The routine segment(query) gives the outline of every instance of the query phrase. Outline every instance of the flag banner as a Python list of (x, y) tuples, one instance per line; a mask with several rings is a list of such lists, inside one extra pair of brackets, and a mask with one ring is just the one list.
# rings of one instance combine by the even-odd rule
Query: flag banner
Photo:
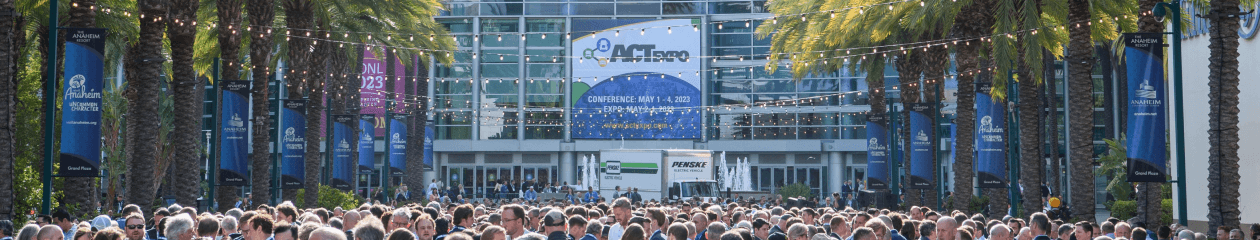
[(872, 114), (867, 116), (866, 127), (866, 132), (868, 140), (867, 160), (868, 164), (867, 177), (867, 189), (887, 189), (889, 180), (888, 151), (888, 145), (887, 116), (884, 114)]
[(221, 114), (220, 122), (221, 126), (219, 143), (220, 141), (219, 177), (218, 185), (229, 186), (249, 186), (248, 180), (249, 128), (245, 122), (251, 118), (248, 105), (251, 94), (251, 81), (222, 80), (219, 85), (222, 89), (220, 110)]
[(433, 141), (435, 133), (434, 128), (432, 122), (427, 122), (424, 128), (423, 156), (423, 160), (426, 170), (431, 170), (433, 166), (434, 155), (433, 152)]
[[(573, 97), (572, 138), (587, 139), (700, 139), (702, 126), (702, 113), (692, 108), (701, 106), (702, 59), (693, 56), (701, 56), (703, 39), (700, 31), (689, 28), (674, 30), (667, 26), (686, 26), (700, 23), (698, 19), (574, 19), (571, 63), (574, 81), (570, 90)], [(482, 130), (481, 136), (489, 136), (495, 132)]]
[(1002, 188), (1007, 187), (1006, 183), (1007, 179), (1006, 171), (1007, 158), (1006, 153), (1005, 128), (1006, 124), (1005, 117), (1006, 112), (1004, 104), (996, 101), (990, 94), (992, 87), (989, 83), (977, 83), (975, 100), (976, 108), (976, 149), (975, 168), (977, 172), (978, 188)]
[(67, 33), (68, 37), (65, 41), (65, 57), (62, 111), (60, 158), (58, 175), (62, 177), (100, 177), (101, 143), (101, 116), (103, 81), (103, 58), (106, 29), (92, 28), (69, 28)]
[(360, 113), (365, 114), (371, 114), (378, 118), (374, 123), (382, 124), (369, 133), (377, 137), (383, 137), (387, 130), (385, 125), (384, 113), (387, 111), (386, 106), (386, 102), (392, 101), (397, 103), (403, 101), (404, 94), (392, 94), (394, 99), (389, 99), (387, 92), (387, 84), (394, 84), (394, 89), (399, 92), (405, 89), (405, 82), (399, 76), (406, 76), (405, 67), (401, 62), (402, 56), (396, 57), (394, 63), (394, 72), (387, 74), (387, 57), (384, 53), (377, 56), (376, 52), (369, 50), (363, 52), (360, 93), (360, 105), (362, 108)]
[(408, 115), (400, 114), (391, 115), (389, 127), (389, 158), (390, 174), (393, 176), (401, 176), (405, 174), (406, 166), (406, 154), (407, 132), (407, 128), (406, 124)]
[(935, 133), (935, 125), (932, 116), (935, 104), (929, 103), (914, 103), (909, 105), (910, 111), (911, 149), (910, 156), (911, 160), (911, 170), (909, 188), (914, 189), (931, 189), (935, 167), (935, 153), (932, 148), (933, 141), (937, 141)]
[(359, 114), (359, 121), (358, 156), (358, 161), (357, 174), (372, 174), (374, 170), (375, 158), (375, 143), (373, 135), (375, 131), (375, 114)]
[(284, 189), (296, 189), (303, 188), (305, 176), (305, 140), (306, 124), (304, 114), (306, 111), (306, 100), (284, 100), (281, 115), (281, 124), (280, 128), (282, 132), (281, 142), (282, 146), (281, 155), (281, 187)]
[(334, 142), (332, 162), (332, 187), (342, 190), (349, 191), (353, 189), (353, 174), (351, 159), (351, 149), (348, 140), (354, 134), (349, 127), (355, 123), (355, 115), (333, 115), (333, 140)]
[(951, 164), (955, 163), (957, 148), (957, 123), (950, 123), (950, 155), (949, 159)]
[(1128, 84), (1128, 110), (1126, 136), (1128, 182), (1166, 182), (1167, 170), (1166, 120), (1165, 81), (1163, 62), (1163, 33), (1129, 33), (1124, 36)]

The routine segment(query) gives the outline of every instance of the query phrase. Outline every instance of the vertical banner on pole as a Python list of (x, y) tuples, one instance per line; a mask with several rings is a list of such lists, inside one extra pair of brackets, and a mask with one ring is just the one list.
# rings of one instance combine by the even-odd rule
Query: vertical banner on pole
[(248, 186), (248, 138), (249, 134), (246, 120), (250, 118), (248, 102), (251, 94), (251, 81), (223, 80), (220, 85), (223, 89), (221, 108), (222, 117), (219, 118), (221, 123), (220, 140), (219, 180), (218, 185), (229, 186)]
[(1007, 162), (1005, 128), (1006, 123), (1005, 116), (1005, 104), (996, 101), (990, 93), (992, 86), (988, 83), (977, 83), (976, 90), (976, 142), (976, 157), (975, 164), (979, 188), (1006, 188), (1007, 174), (1006, 166)]
[(434, 128), (432, 122), (426, 122), (424, 129), (423, 156), (423, 160), (426, 170), (430, 170), (434, 167), (433, 162), (434, 158), (433, 153), (433, 141), (435, 134)]
[(910, 189), (931, 189), (935, 167), (935, 160), (936, 156), (932, 148), (932, 141), (936, 140), (933, 121), (931, 117), (935, 104), (931, 103), (914, 103), (909, 106), (910, 110), (911, 150), (910, 154), (911, 162), (911, 173), (909, 185)]
[(304, 138), (306, 129), (306, 124), (304, 114), (306, 111), (306, 100), (284, 100), (280, 115), (282, 132), (281, 143), (282, 147), (281, 154), (281, 188), (286, 189), (294, 189), (303, 188), (305, 175), (305, 142)]
[(1163, 63), (1163, 33), (1129, 33), (1124, 36), (1128, 83), (1128, 110), (1126, 134), (1127, 138), (1128, 182), (1166, 182), (1167, 169), (1166, 120), (1165, 83)]
[(99, 177), (101, 139), (100, 134), (101, 123), (103, 60), (105, 33), (106, 29), (88, 28), (67, 29), (69, 33), (65, 43), (64, 96), (62, 106), (62, 126), (60, 151), (60, 162), (58, 174), (63, 177)]
[(867, 178), (867, 189), (888, 189), (888, 141), (886, 138), (888, 136), (887, 127), (887, 115), (883, 114), (872, 114), (867, 116), (866, 131), (868, 142), (867, 159), (868, 163)]
[(400, 114), (394, 114), (389, 121), (389, 158), (390, 175), (395, 176), (401, 176), (405, 174), (406, 166), (406, 156), (407, 130), (406, 123), (408, 115)]
[(332, 171), (332, 187), (342, 190), (347, 191), (354, 189), (351, 180), (354, 179), (352, 173), (353, 173), (350, 155), (351, 149), (348, 141), (353, 133), (350, 131), (349, 126), (355, 123), (355, 115), (333, 115), (333, 138), (334, 144), (333, 148)]
[(374, 170), (374, 163), (375, 143), (373, 135), (376, 129), (374, 124), (375, 118), (375, 114), (361, 114), (358, 121), (359, 125), (358, 150), (359, 157), (358, 160), (357, 174), (372, 174)]

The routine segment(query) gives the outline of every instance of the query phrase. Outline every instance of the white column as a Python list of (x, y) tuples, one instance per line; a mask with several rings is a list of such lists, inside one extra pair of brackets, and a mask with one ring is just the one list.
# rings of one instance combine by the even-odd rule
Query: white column
[(560, 167), (559, 166), (560, 175), (559, 173), (560, 178), (558, 181), (562, 183), (564, 182), (568, 182), (571, 184), (576, 184), (575, 176), (576, 172), (574, 168), (574, 153), (570, 151), (565, 151), (561, 153), (559, 161)]
[(830, 169), (831, 174), (828, 174), (828, 186), (830, 186), (823, 195), (830, 196), (830, 193), (838, 193), (841, 189), (843, 176), (846, 174), (843, 167), (844, 160), (840, 152), (828, 152), (828, 166)]

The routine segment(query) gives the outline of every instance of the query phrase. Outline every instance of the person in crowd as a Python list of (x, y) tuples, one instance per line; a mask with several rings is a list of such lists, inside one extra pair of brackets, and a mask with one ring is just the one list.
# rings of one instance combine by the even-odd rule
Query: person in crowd
[(36, 238), (38, 240), (64, 240), (66, 235), (61, 229), (61, 227), (56, 224), (47, 224), (39, 229)]

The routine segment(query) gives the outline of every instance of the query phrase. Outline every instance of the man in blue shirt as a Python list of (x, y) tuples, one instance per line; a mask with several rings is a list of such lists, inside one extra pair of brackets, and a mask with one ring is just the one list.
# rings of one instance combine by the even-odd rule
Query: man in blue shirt
[(591, 187), (588, 187), (588, 190), (584, 198), (585, 203), (594, 203), (599, 197), (598, 193)]
[(472, 205), (467, 204), (463, 204), (455, 208), (453, 216), (453, 226), (448, 233), (445, 233), (435, 238), (435, 240), (444, 240), (449, 233), (461, 232), (472, 225), (473, 221), (473, 209)]
[(603, 229), (603, 224), (598, 221), (589, 221), (586, 227), (585, 234), (580, 240), (597, 240), (599, 239)]
[(522, 198), (523, 198), (527, 201), (535, 201), (537, 198), (537, 194), (534, 189), (531, 185), (523, 194)]

